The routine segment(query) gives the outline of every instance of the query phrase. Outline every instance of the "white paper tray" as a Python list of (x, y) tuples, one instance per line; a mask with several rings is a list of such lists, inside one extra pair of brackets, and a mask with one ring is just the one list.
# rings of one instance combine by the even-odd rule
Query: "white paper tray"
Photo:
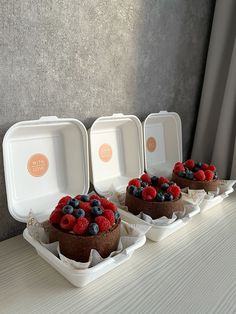
[(35, 248), (38, 254), (56, 270), (70, 282), (77, 287), (82, 287), (95, 280), (130, 259), (135, 250), (144, 245), (146, 241), (145, 235), (141, 236), (137, 242), (123, 250), (122, 252), (113, 257), (108, 258), (96, 265), (90, 268), (78, 270), (76, 269), (71, 269), (58, 258), (47, 249), (34, 239), (31, 236), (26, 228), (23, 233), (23, 237)]
[(199, 206), (201, 211), (202, 212), (212, 208), (217, 205), (221, 203), (225, 198), (229, 196), (234, 190), (233, 188), (228, 189), (230, 190), (225, 191), (225, 192), (218, 195), (213, 198), (209, 199), (205, 198), (200, 204)]
[(193, 209), (191, 212), (181, 219), (178, 219), (172, 223), (168, 225), (164, 226), (158, 226), (150, 224), (141, 219), (129, 212), (125, 210), (119, 208), (120, 214), (121, 214), (121, 218), (128, 222), (128, 223), (135, 224), (144, 224), (151, 227), (147, 233), (146, 232), (146, 237), (151, 240), (157, 242), (158, 242), (164, 239), (170, 235), (186, 225), (192, 217), (200, 213), (200, 207), (196, 205), (194, 206), (193, 204)]

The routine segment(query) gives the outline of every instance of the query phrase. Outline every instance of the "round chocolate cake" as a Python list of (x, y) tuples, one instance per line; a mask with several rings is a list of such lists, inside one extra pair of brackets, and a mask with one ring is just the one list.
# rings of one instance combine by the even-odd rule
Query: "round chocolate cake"
[(141, 211), (146, 214), (155, 219), (165, 216), (168, 218), (172, 217), (173, 213), (178, 212), (184, 212), (184, 206), (181, 197), (181, 191), (180, 187), (173, 182), (164, 177), (159, 178), (155, 176), (151, 177), (147, 174), (143, 174), (140, 178), (130, 180), (126, 192), (125, 204), (128, 208), (128, 211), (137, 216)]
[(120, 238), (120, 215), (115, 204), (94, 194), (90, 197), (87, 195), (77, 195), (74, 199), (67, 195), (61, 199), (51, 214), (49, 220), (50, 224), (49, 233), (49, 238), (50, 242), (59, 241), (60, 251), (64, 256), (79, 262), (88, 262), (91, 250), (92, 249), (96, 249), (103, 258), (108, 257), (111, 253), (117, 249)]
[(183, 163), (179, 162), (175, 164), (172, 175), (172, 179), (182, 188), (187, 188), (195, 190), (199, 190), (203, 189), (207, 192), (213, 192), (217, 191), (220, 183), (216, 170), (216, 167), (213, 165), (209, 165), (205, 163), (200, 162), (196, 162), (193, 160), (188, 160)]

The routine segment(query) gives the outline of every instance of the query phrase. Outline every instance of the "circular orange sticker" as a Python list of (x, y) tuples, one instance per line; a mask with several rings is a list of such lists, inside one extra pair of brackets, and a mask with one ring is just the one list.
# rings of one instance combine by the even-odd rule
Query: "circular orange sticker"
[(153, 137), (149, 137), (147, 140), (146, 144), (147, 148), (148, 151), (150, 152), (154, 152), (156, 150), (157, 146), (156, 139)]
[(29, 159), (27, 164), (27, 168), (30, 174), (35, 177), (39, 177), (44, 175), (47, 171), (49, 166), (49, 164), (48, 160), (46, 156), (40, 153), (39, 153), (32, 155)]
[(99, 149), (99, 156), (102, 161), (107, 162), (111, 159), (112, 155), (112, 149), (110, 145), (108, 144), (102, 144)]

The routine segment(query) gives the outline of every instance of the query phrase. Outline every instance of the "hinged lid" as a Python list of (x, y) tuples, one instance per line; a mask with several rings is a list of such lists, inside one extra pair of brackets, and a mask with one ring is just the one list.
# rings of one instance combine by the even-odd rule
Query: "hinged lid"
[(182, 161), (182, 135), (181, 122), (180, 118), (178, 114), (174, 112), (161, 111), (158, 113), (153, 113), (147, 116), (143, 123), (144, 145), (145, 164), (145, 168), (148, 173), (152, 175), (157, 175), (170, 176), (172, 171), (173, 165), (178, 161)]
[(87, 132), (83, 124), (79, 121), (75, 119), (59, 119), (56, 117), (42, 117), (41, 119), (33, 121), (26, 121), (17, 123), (10, 128), (6, 133), (3, 142), (3, 150), (5, 177), (9, 211), (14, 218), (19, 221), (26, 222), (31, 209), (39, 219), (47, 218), (60, 197), (68, 194), (74, 196), (79, 193), (83, 194), (88, 192), (89, 188), (88, 142)]
[(102, 117), (97, 119), (93, 124), (90, 130), (90, 142), (92, 175), (92, 179), (95, 189), (100, 195), (107, 196), (111, 194), (115, 191), (125, 191), (128, 181), (132, 178), (140, 176), (143, 172), (144, 168), (143, 153), (143, 147), (142, 126), (140, 121), (136, 116), (132, 115), (115, 114), (112, 116)]

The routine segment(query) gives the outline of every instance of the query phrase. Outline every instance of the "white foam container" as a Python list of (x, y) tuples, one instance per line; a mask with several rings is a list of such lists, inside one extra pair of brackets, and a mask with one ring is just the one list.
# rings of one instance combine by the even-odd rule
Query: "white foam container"
[[(6, 186), (8, 206), (10, 214), (17, 220), (26, 223), (29, 216), (29, 212), (32, 211), (34, 216), (41, 222), (47, 219), (54, 206), (62, 196), (67, 195), (87, 194), (90, 186), (88, 140), (88, 135), (85, 126), (79, 121), (75, 119), (61, 119), (53, 116), (51, 117), (43, 117), (38, 120), (20, 122), (15, 124), (6, 132), (3, 142), (3, 154)], [(140, 237), (139, 241), (127, 248), (115, 257), (109, 258), (95, 266), (84, 270), (72, 270), (37, 241), (30, 236), (26, 228), (22, 236), (36, 249), (39, 255), (75, 286), (81, 287), (94, 280), (113, 269), (130, 258), (135, 250), (144, 244), (146, 240), (145, 236)]]

